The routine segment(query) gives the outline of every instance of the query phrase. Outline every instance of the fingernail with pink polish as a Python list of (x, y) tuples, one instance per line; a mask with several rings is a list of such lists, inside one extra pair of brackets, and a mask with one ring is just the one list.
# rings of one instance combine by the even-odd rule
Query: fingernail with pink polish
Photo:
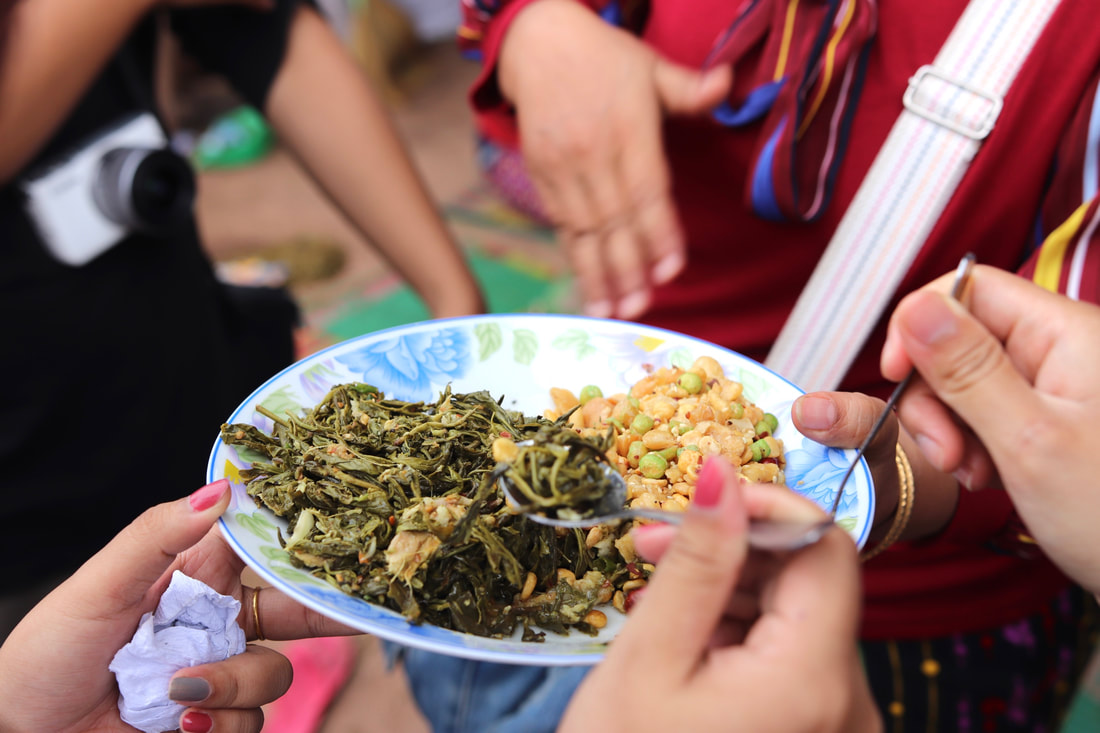
[(197, 512), (201, 512), (215, 505), (229, 488), (229, 480), (226, 478), (222, 478), (203, 487), (194, 492), (189, 498), (192, 509)]

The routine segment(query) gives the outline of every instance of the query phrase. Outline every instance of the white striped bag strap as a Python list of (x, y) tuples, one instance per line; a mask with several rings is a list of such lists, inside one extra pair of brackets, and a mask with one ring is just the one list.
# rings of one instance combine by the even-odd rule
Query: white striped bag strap
[(903, 99), (904, 107), (766, 359), (768, 366), (808, 391), (835, 389), (858, 354), (961, 180), (965, 170), (996, 122), (1004, 97), (1060, 0), (971, 0), (932, 65), (921, 67), (910, 80)]

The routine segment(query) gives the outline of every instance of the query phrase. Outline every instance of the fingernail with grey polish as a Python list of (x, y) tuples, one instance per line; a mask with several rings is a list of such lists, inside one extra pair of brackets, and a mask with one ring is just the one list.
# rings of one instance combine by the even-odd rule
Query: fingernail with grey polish
[(209, 696), (211, 691), (208, 683), (205, 679), (197, 678), (180, 677), (171, 680), (168, 694), (168, 698), (176, 702), (201, 702)]

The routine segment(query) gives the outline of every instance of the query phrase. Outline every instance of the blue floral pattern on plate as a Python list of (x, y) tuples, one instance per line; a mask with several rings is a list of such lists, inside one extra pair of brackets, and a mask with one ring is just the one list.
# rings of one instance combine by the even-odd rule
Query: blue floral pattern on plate
[[(505, 399), (507, 407), (538, 415), (551, 405), (550, 387), (563, 387), (576, 392), (586, 384), (597, 384), (607, 393), (625, 390), (654, 366), (688, 365), (701, 355), (715, 357), (730, 377), (743, 382), (746, 396), (781, 419), (775, 436), (785, 443), (788, 485), (827, 507), (853, 451), (827, 449), (798, 434), (789, 418), (790, 405), (802, 391), (756, 362), (710, 343), (668, 331), (617, 321), (544, 314), (504, 314), (423, 322), (365, 335), (314, 353), (271, 378), (243, 402), (227, 422), (249, 422), (269, 431), (272, 422), (255, 409), (259, 404), (276, 414), (295, 413), (318, 402), (334, 384), (356, 381), (369, 382), (392, 398), (413, 401), (433, 401), (448, 384), (456, 392), (486, 390)], [(287, 536), (286, 522), (260, 507), (248, 496), (238, 471), (248, 464), (248, 456), (216, 440), (208, 463), (208, 480), (229, 476), (233, 484), (233, 503), (221, 521), (221, 530), (231, 546), (258, 575), (300, 603), (351, 626), (395, 642), (440, 653), (501, 663), (547, 665), (587, 665), (596, 663), (626, 618), (607, 606), (609, 624), (595, 638), (575, 632), (564, 637), (549, 632), (542, 643), (479, 637), (433, 627), (411, 625), (397, 613), (350, 596), (290, 564), (278, 541), (277, 529)], [(865, 541), (875, 504), (869, 472), (863, 463), (850, 480), (837, 519), (859, 545)]]
[(412, 401), (430, 399), (430, 389), (463, 375), (468, 364), (470, 340), (463, 330), (448, 328), (437, 331), (395, 335), (368, 343), (361, 348), (337, 356), (336, 360), (347, 368), (358, 380), (372, 384), (394, 399)]

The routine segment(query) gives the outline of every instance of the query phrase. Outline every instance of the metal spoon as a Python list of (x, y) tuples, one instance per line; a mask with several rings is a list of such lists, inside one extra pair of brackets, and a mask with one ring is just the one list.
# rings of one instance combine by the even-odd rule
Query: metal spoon
[[(659, 510), (625, 508), (627, 489), (624, 477), (610, 464), (600, 464), (608, 479), (608, 489), (588, 516), (576, 518), (563, 518), (550, 515), (532, 505), (526, 506), (503, 470), (498, 474), (499, 484), (509, 503), (533, 522), (556, 527), (573, 528), (585, 528), (624, 519), (648, 519), (673, 524), (682, 523), (684, 512)], [(815, 523), (750, 520), (748, 531), (749, 544), (758, 549), (777, 551), (798, 549), (817, 541), (834, 523), (830, 520), (819, 521)]]
[[(887, 418), (915, 375), (916, 369), (911, 369), (908, 373), (897, 385), (888, 399), (882, 411), (857, 451), (856, 455), (846, 471), (843, 477), (830, 511), (830, 521), (835, 517), (845, 484), (867, 448), (878, 434), (885, 423)], [(960, 299), (969, 280), (976, 258), (973, 253), (966, 253), (957, 266), (950, 294), (956, 300)]]
[[(791, 551), (810, 545), (817, 541), (833, 526), (846, 483), (911, 381), (916, 370), (910, 370), (909, 374), (899, 383), (888, 399), (883, 410), (860, 446), (842, 478), (827, 518), (813, 522), (788, 522), (773, 520), (750, 520), (748, 530), (749, 544), (754, 548), (775, 551)], [(626, 501), (626, 483), (621, 474), (611, 465), (604, 463), (602, 467), (608, 478), (609, 488), (589, 516), (581, 518), (562, 518), (550, 516), (523, 502), (502, 469), (498, 475), (499, 485), (513, 507), (520, 507), (525, 516), (532, 521), (551, 526), (570, 528), (583, 528), (623, 519), (647, 519), (674, 524), (682, 522), (683, 512), (624, 508)], [(976, 257), (969, 252), (958, 264), (950, 296), (959, 299), (969, 279)]]

